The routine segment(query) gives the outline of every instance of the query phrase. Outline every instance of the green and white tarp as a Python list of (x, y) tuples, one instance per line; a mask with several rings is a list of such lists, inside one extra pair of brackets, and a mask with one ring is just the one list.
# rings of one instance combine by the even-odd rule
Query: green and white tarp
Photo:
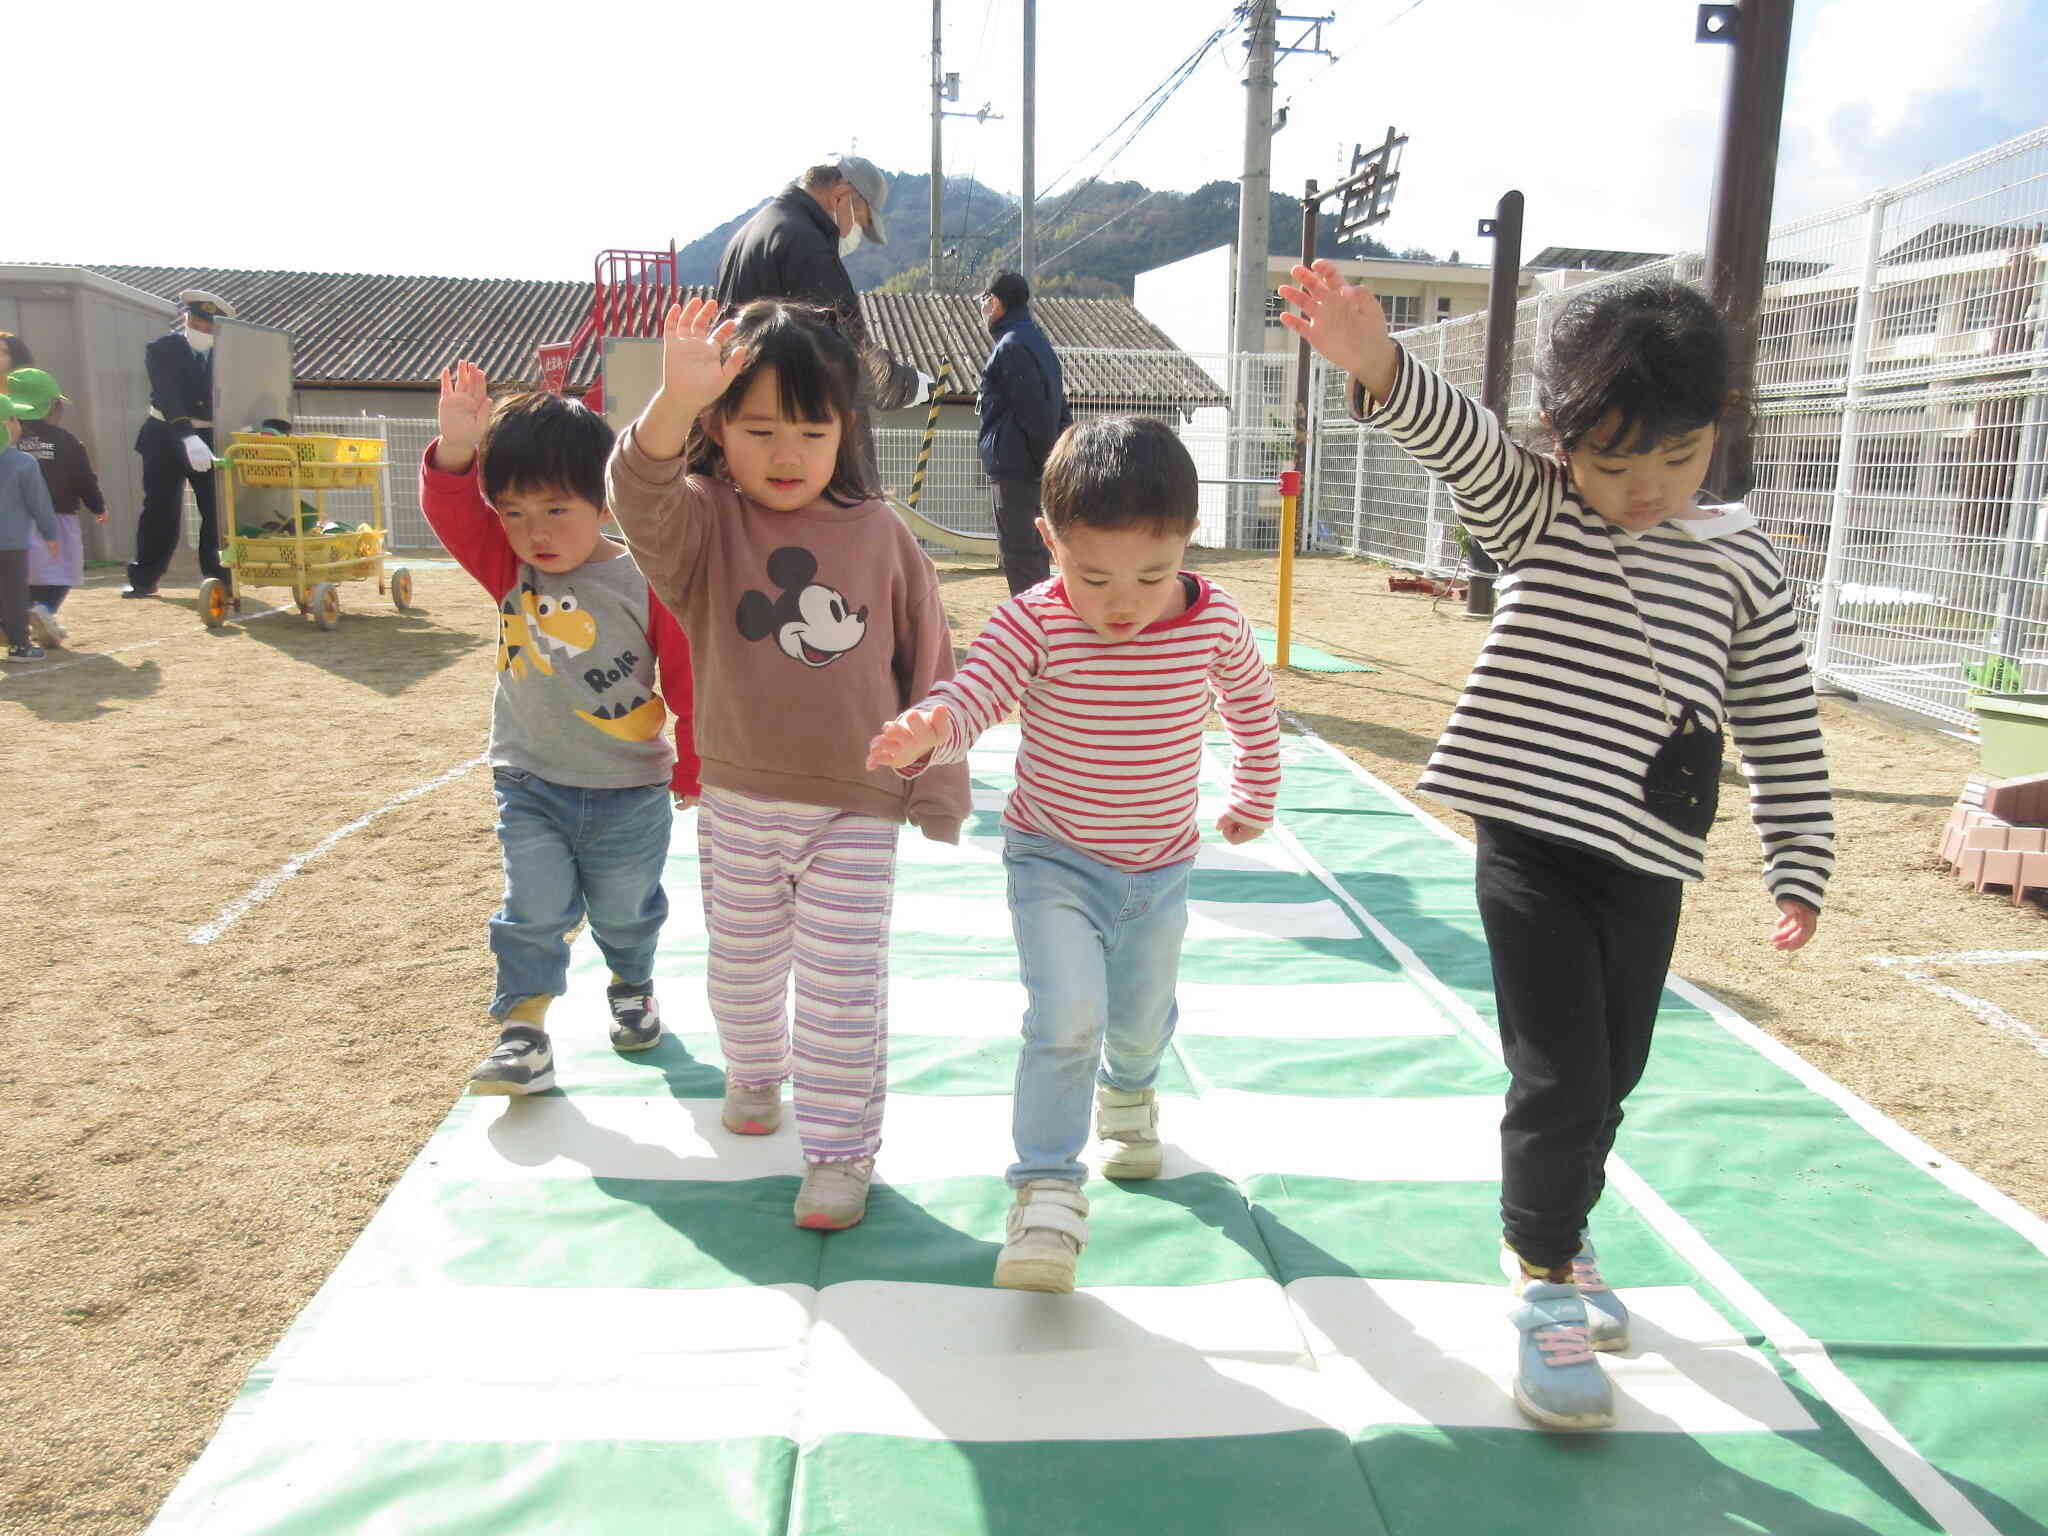
[[(995, 1290), (1020, 992), (996, 831), (1015, 738), (998, 732), (973, 758), (978, 810), (957, 850), (905, 835), (892, 949), (891, 1097), (869, 1218), (843, 1234), (799, 1232), (789, 1217), (800, 1163), (793, 1131), (741, 1139), (718, 1129), (719, 1055), (704, 1011), (693, 827), (678, 823), (660, 985), (673, 1038), (634, 1058), (606, 1047), (602, 963), (586, 938), (555, 1026), (562, 1091), (528, 1100), (462, 1099), (239, 1399), (152, 1529), (195, 1536), (561, 1532), (916, 1536), (984, 1532), (1449, 1536), (2048, 1531), (2048, 1230), (1743, 1022), (1674, 981), (1595, 1225), (1605, 1270), (1636, 1313), (1633, 1352), (1604, 1358), (1620, 1399), (1615, 1432), (1559, 1437), (1523, 1422), (1506, 1388), (1515, 1343), (1496, 1266), (1500, 1068), (1467, 847), (1317, 741), (1289, 738), (1279, 831), (1238, 849), (1207, 843), (1192, 883), (1180, 1030), (1162, 1080), (1166, 1176), (1150, 1184), (1091, 1183), (1093, 1239), (1072, 1297)], [(1212, 745), (1209, 793), (1220, 796), (1227, 747)]]

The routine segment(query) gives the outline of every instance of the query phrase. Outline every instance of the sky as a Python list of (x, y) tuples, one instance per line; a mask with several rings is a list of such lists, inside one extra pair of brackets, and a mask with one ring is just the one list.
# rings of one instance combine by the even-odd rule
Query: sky
[[(679, 245), (761, 202), (804, 166), (851, 147), (892, 172), (930, 168), (928, 0), (615, 0), (603, 6), (372, 0), (337, 10), (222, 0), (192, 8), (14, 7), (7, 18), (8, 120), (37, 134), (39, 153), (15, 159), (0, 217), (0, 260), (582, 278), (600, 248)], [(1285, 57), (1275, 93), (1289, 120), (1273, 142), (1274, 187), (1291, 192), (1344, 175), (1354, 142), (1377, 143), (1390, 123), (1410, 137), (1392, 217), (1374, 233), (1389, 245), (1490, 260), (1474, 226), (1510, 187), (1526, 195), (1525, 254), (1553, 244), (1665, 252), (1703, 245), (1730, 49), (1693, 42), (1696, 0), (1330, 0), (1323, 35), (1338, 58)], [(2048, 0), (1798, 0), (1773, 222), (1842, 205), (2048, 122), (2037, 66), (2048, 53)], [(1037, 185), (1053, 197), (1103, 165), (1098, 142), (1232, 12), (1224, 0), (1038, 0)], [(943, 0), (942, 68), (962, 75), (959, 110), (988, 103), (1001, 120), (946, 119), (944, 167), (1014, 195), (1021, 182), (1021, 0)], [(1106, 174), (1179, 191), (1239, 174), (1244, 130), (1243, 33), (1235, 28)]]

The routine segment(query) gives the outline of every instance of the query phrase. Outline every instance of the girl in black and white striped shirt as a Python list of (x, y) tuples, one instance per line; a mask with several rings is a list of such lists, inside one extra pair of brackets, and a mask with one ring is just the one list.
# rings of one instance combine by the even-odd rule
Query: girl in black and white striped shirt
[(1781, 568), (1772, 545), (1743, 507), (1703, 505), (1699, 497), (1719, 428), (1740, 398), (1728, 388), (1728, 331), (1706, 296), (1668, 279), (1622, 282), (1571, 301), (1554, 324), (1539, 372), (1539, 401), (1558, 448), (1548, 459), (1510, 441), (1489, 413), (1405, 353), (1389, 335), (1377, 300), (1320, 261), (1280, 292), (1301, 311), (1282, 321), (1353, 378), (1352, 409), (1445, 483), (1468, 531), (1510, 574), (1486, 643), (1418, 788), (1476, 818), (1478, 903), (1490, 950), (1503, 1052), (1512, 1077), (1502, 1124), (1504, 1266), (1516, 1291), (1523, 1342), (1515, 1396), (1526, 1412), (1551, 1428), (1601, 1428), (1614, 1422), (1611, 1393), (1590, 1350), (1626, 1348), (1629, 1314), (1600, 1278), (1586, 1228), (1628, 1095), (1641, 1076), (1677, 930), (1682, 882), (1702, 878), (1724, 724), (1740, 749), (1777, 922), (1769, 942), (1792, 951), (1811, 939), (1834, 854), (1829, 788), (1812, 686)]

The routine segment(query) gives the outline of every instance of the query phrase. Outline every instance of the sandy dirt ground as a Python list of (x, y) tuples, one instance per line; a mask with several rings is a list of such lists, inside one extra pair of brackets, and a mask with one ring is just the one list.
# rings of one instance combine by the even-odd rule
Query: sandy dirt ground
[[(1, 966), (6, 1067), (0, 1071), (0, 1292), (12, 1301), (0, 1348), (0, 1531), (107, 1533), (139, 1530), (212, 1434), (248, 1370), (273, 1347), (441, 1117), (490, 1039), (485, 921), (500, 889), (487, 774), (474, 765), (487, 733), (496, 611), (458, 569), (416, 566), (415, 612), (401, 615), (367, 583), (346, 585), (340, 629), (320, 632), (275, 591), (254, 592), (240, 622), (207, 632), (175, 575), (158, 601), (120, 601), (118, 571), (96, 571), (65, 607), (72, 647), (0, 674), (0, 754), (15, 921)], [(2048, 1213), (2048, 1056), (1877, 957), (2048, 949), (2042, 911), (1962, 889), (1934, 863), (1936, 834), (1975, 754), (1940, 734), (1833, 700), (1823, 706), (1843, 830), (1841, 866), (1816, 944), (1789, 958), (1764, 943), (1771, 916), (1739, 790), (1725, 795), (1708, 884), (1690, 897), (1675, 967), (1929, 1142), (2038, 1212)], [(1423, 597), (1389, 594), (1383, 570), (1345, 559), (1300, 562), (1295, 610), (1299, 638), (1379, 671), (1281, 678), (1282, 707), (1398, 790), (1410, 791), (1479, 643), (1482, 627)], [(1990, 966), (1941, 961), (1926, 975), (2048, 1034), (2048, 962)], [(1273, 557), (1210, 552), (1198, 562), (1270, 624), (1278, 585)], [(958, 639), (969, 640), (1004, 591), (996, 571), (953, 562), (942, 569)]]

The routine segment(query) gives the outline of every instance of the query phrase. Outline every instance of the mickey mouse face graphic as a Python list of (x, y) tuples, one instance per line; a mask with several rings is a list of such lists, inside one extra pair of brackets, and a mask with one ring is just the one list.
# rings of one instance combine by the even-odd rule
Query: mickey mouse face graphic
[(781, 652), (809, 667), (822, 668), (857, 646), (866, 635), (868, 608), (864, 605), (854, 610), (838, 590), (816, 583), (817, 562), (811, 551), (800, 547), (786, 547), (772, 552), (767, 563), (768, 580), (782, 591), (776, 598), (757, 590), (745, 591), (737, 608), (736, 623), (743, 638), (753, 641), (772, 637)]

